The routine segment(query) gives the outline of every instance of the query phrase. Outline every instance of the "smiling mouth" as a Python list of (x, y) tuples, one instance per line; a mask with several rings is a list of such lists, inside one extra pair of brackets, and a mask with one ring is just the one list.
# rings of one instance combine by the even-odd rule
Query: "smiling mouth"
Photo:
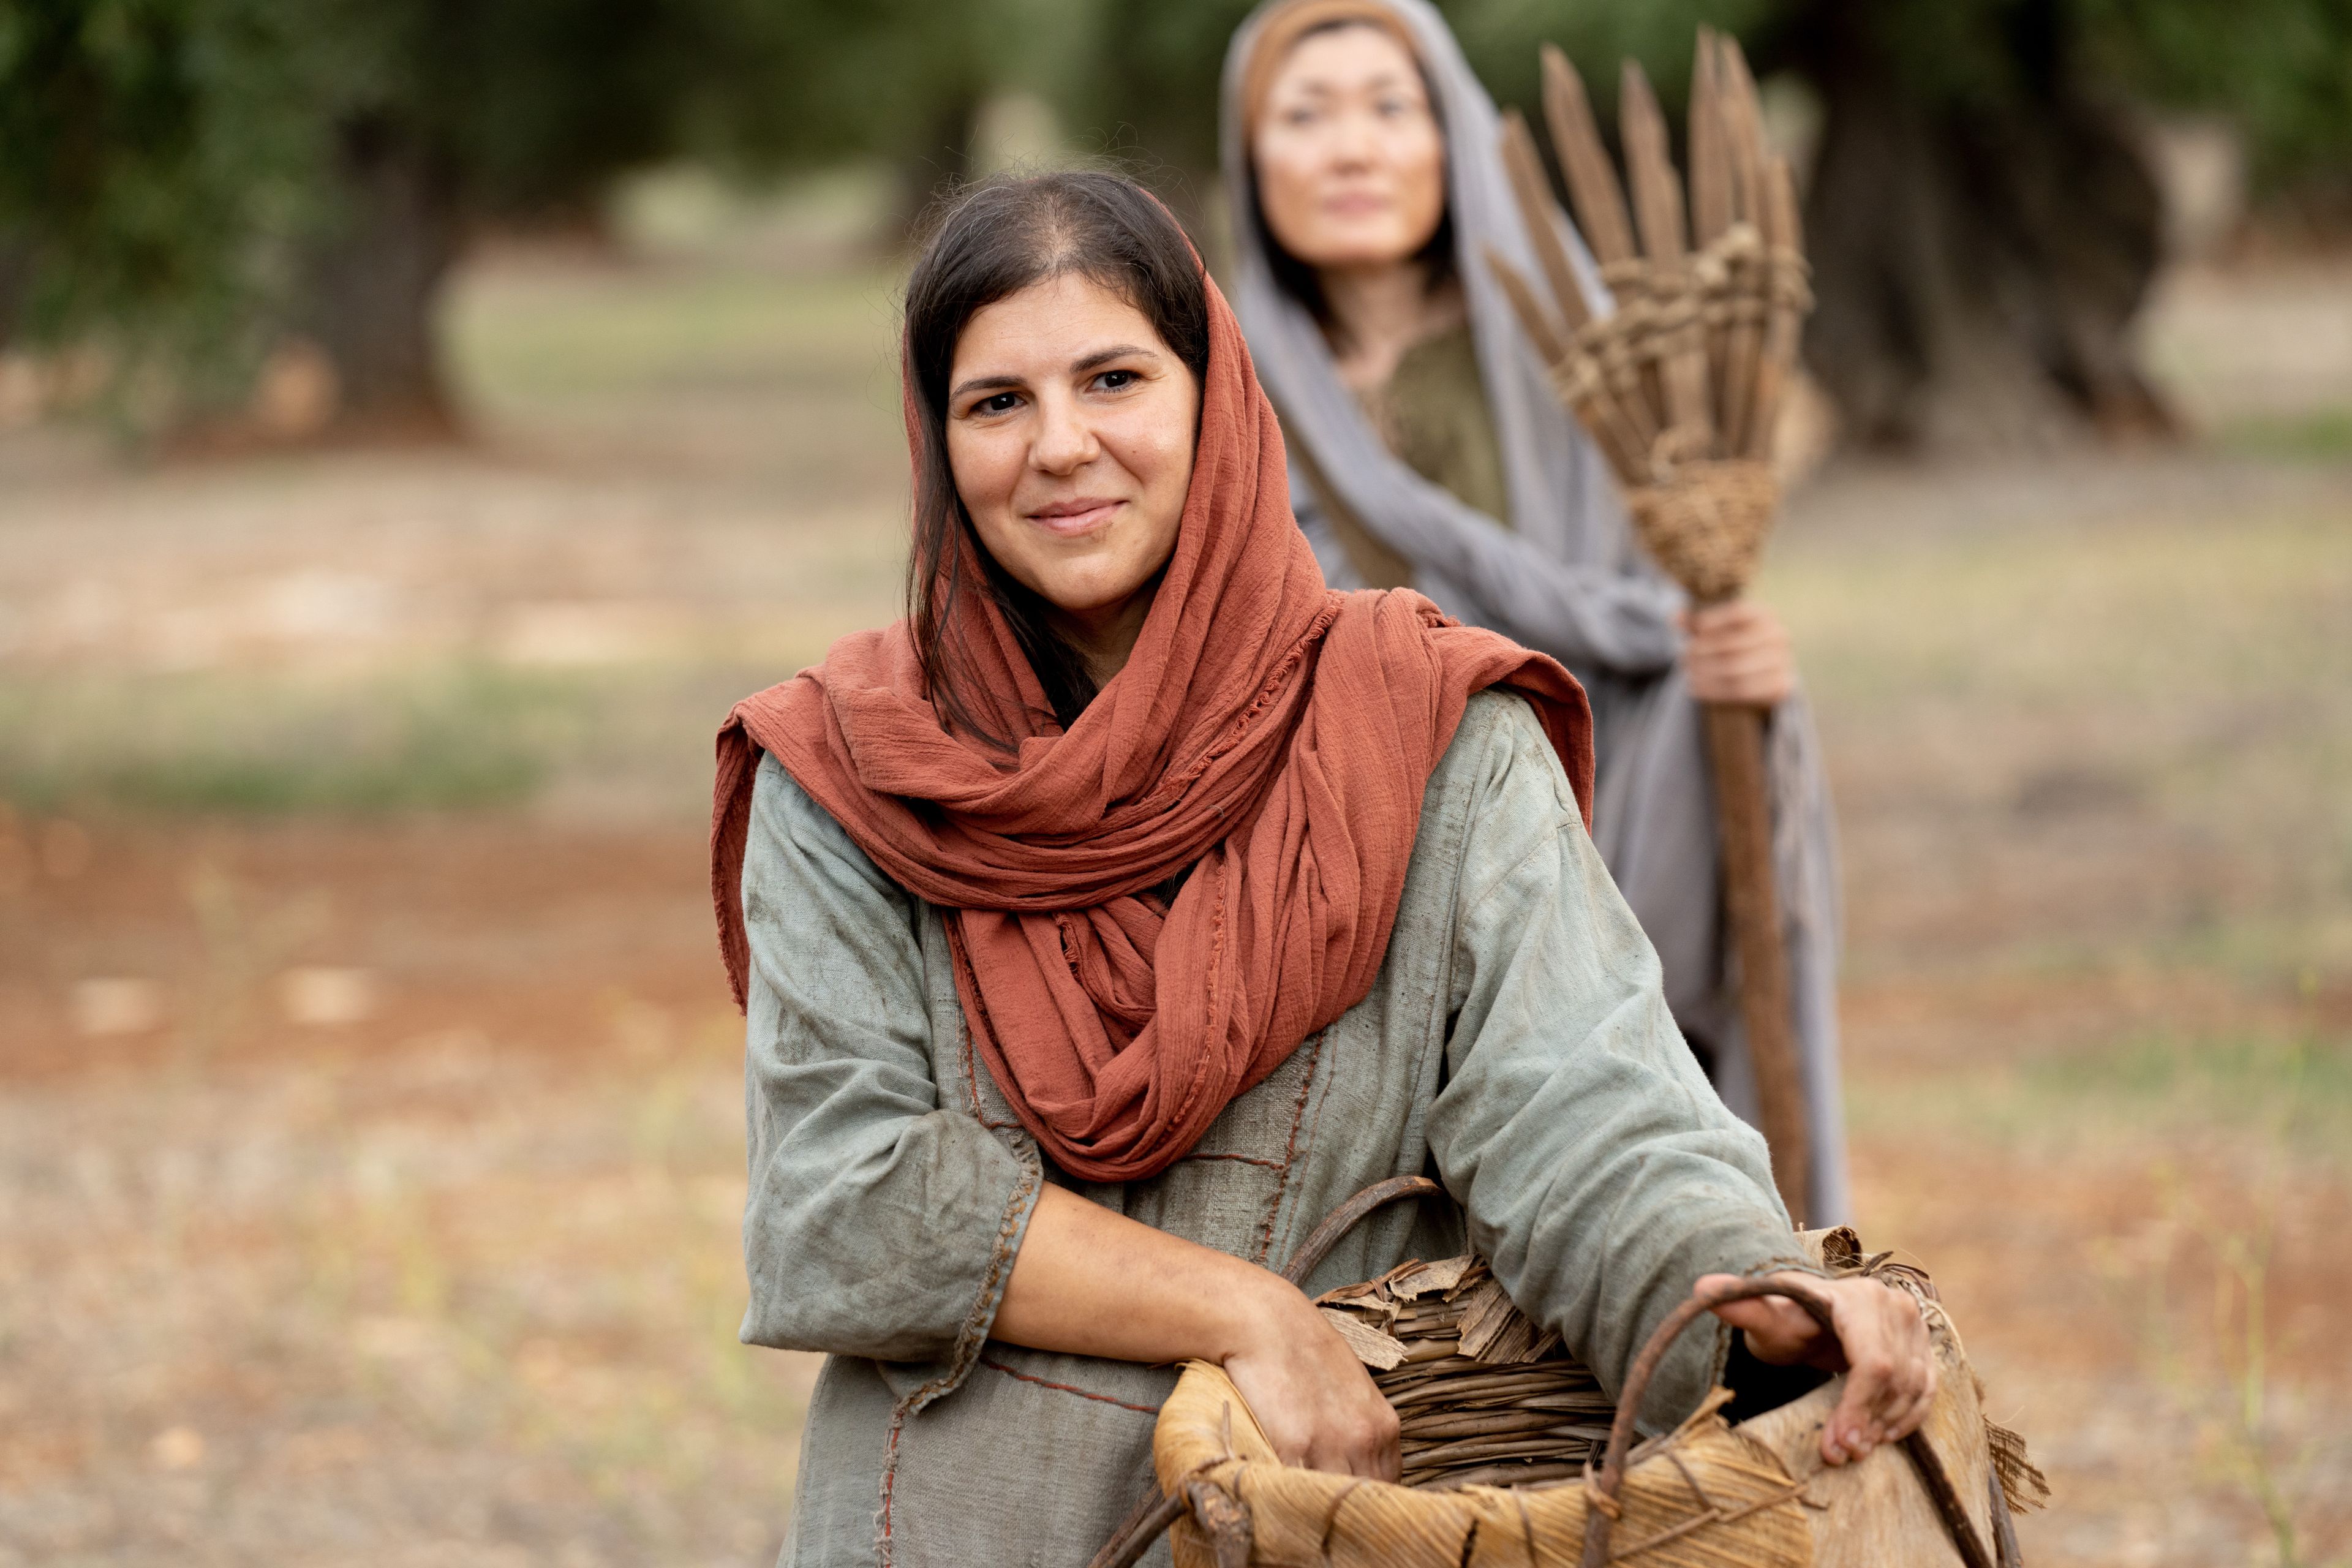
[(1115, 500), (1087, 498), (1055, 504), (1029, 513), (1029, 520), (1049, 531), (1064, 537), (1073, 537), (1086, 533), (1106, 523), (1125, 502)]

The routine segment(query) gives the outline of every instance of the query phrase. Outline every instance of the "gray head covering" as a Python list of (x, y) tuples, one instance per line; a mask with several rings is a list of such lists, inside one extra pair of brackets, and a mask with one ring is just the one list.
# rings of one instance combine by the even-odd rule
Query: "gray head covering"
[[(1222, 131), (1223, 174), (1235, 208), (1232, 298), (1286, 431), (1340, 505), (1418, 568), (1417, 584), (1453, 612), (1577, 664), (1655, 671), (1672, 663), (1680, 647), (1671, 619), (1681, 597), (1634, 552), (1612, 481), (1597, 452), (1561, 409), (1483, 258), (1489, 246), (1534, 276), (1534, 255), (1496, 154), (1500, 120), (1441, 17), (1422, 0), (1399, 0), (1388, 6), (1414, 37), (1446, 134), (1448, 201), (1475, 348), (1503, 462), (1511, 513), (1507, 531), (1391, 455), (1340, 379), (1321, 329), (1305, 307), (1276, 282), (1255, 215), (1254, 177), (1244, 137), (1242, 85), (1261, 25), (1277, 5), (1263, 5), (1236, 35), (1226, 59)], [(1312, 501), (1301, 509), (1328, 571), (1343, 586), (1352, 575)], [(1588, 296), (1605, 308), (1606, 297), (1580, 237), (1566, 234)], [(1305, 501), (1317, 491), (1294, 472), (1293, 497)]]
[[(1534, 277), (1538, 269), (1498, 153), (1500, 118), (1442, 17), (1425, 0), (1378, 0), (1412, 36), (1445, 133), (1447, 199), (1474, 348), (1505, 469), (1508, 526), (1468, 506), (1391, 454), (1340, 377), (1322, 328), (1276, 279), (1257, 212), (1243, 89), (1262, 28), (1291, 0), (1268, 0), (1236, 32), (1225, 62), (1221, 126), (1223, 178), (1233, 209), (1232, 299), (1291, 451), (1293, 507), (1335, 586), (1361, 586), (1322, 507), (1324, 495), (1414, 567), (1414, 584), (1450, 614), (1560, 658), (1585, 681), (1593, 701), (1600, 769), (1594, 834), (1604, 858), (1661, 955), (1669, 1003), (1685, 1033), (1707, 1046), (1718, 1090), (1735, 1111), (1756, 1120), (1755, 1085), (1729, 979), (1713, 809), (1697, 710), (1681, 677), (1675, 615), (1683, 597), (1634, 548), (1613, 480), (1596, 449), (1560, 406), (1484, 258), (1490, 248)], [(1773, 714), (1770, 758), (1779, 888), (1785, 913), (1802, 1068), (1812, 1114), (1811, 1225), (1842, 1222), (1849, 1206), (1835, 1031), (1836, 878), (1830, 805), (1809, 713), (1794, 698)], [(1581, 238), (1562, 224), (1571, 259), (1596, 313), (1610, 306)]]

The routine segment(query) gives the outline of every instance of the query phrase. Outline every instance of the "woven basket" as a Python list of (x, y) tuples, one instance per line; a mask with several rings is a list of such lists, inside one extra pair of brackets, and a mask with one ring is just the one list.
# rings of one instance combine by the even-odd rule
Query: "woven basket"
[[(1926, 1275), (1863, 1256), (1851, 1230), (1802, 1234), (1815, 1260), (1838, 1272), (1870, 1272), (1921, 1300), (1942, 1378), (1929, 1419), (1916, 1436), (1840, 1468), (1822, 1465), (1819, 1433), (1843, 1389), (1843, 1379), (1735, 1427), (1719, 1413), (1731, 1395), (1719, 1389), (1676, 1431), (1635, 1446), (1630, 1415), (1591, 1398), (1598, 1384), (1504, 1303), (1476, 1258), (1413, 1265), (1322, 1298), (1405, 1419), (1407, 1486), (1285, 1466), (1240, 1394), (1218, 1366), (1190, 1363), (1158, 1419), (1153, 1459), (1160, 1489), (1096, 1560), (1096, 1568), (1132, 1563), (1164, 1526), (1179, 1568), (1477, 1568), (1635, 1561), (1657, 1568), (2016, 1568), (2009, 1499), (2034, 1507), (2047, 1491), (2015, 1435), (1984, 1421), (1979, 1384)], [(1522, 1419), (1526, 1451), (1442, 1450), (1430, 1418), (1463, 1420), (1490, 1437), (1497, 1386), (1517, 1387), (1522, 1408), (1546, 1416), (1554, 1389), (1567, 1419)], [(1383, 1202), (1440, 1191), (1421, 1178), (1402, 1178), (1360, 1194), (1312, 1237), (1291, 1272), (1303, 1277), (1343, 1230)], [(1622, 1394), (1632, 1409), (1674, 1340), (1711, 1303), (1688, 1303), (1667, 1320), (1636, 1360)], [(1479, 1358), (1516, 1336), (1520, 1340), (1510, 1361)], [(1605, 1440), (1606, 1458), (1596, 1470), (1584, 1462)], [(1766, 1292), (1746, 1284), (1719, 1300)]]
[(1403, 1485), (1419, 1488), (1520, 1484), (1575, 1477), (1607, 1439), (1615, 1407), (1595, 1375), (1515, 1307), (1482, 1259), (1467, 1256), (1433, 1263), (1411, 1262), (1375, 1280), (1329, 1292), (1318, 1302), (1401, 1415)]

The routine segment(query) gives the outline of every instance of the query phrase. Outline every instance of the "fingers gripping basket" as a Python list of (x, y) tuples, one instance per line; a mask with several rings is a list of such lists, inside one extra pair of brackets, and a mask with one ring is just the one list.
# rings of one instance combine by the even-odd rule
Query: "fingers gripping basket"
[[(1923, 1274), (1861, 1257), (1849, 1231), (1808, 1234), (1810, 1248), (1830, 1268), (1872, 1272), (1921, 1300), (1942, 1377), (1931, 1415), (1916, 1437), (1837, 1469), (1822, 1465), (1820, 1430), (1843, 1387), (1842, 1379), (1735, 1427), (1720, 1413), (1731, 1395), (1719, 1388), (1675, 1431), (1636, 1444), (1630, 1416), (1668, 1347), (1711, 1303), (1765, 1289), (1749, 1284), (1676, 1311), (1638, 1356), (1609, 1425), (1605, 1460), (1594, 1470), (1522, 1452), (1522, 1485), (1492, 1485), (1509, 1462), (1473, 1454), (1471, 1470), (1424, 1457), (1420, 1485), (1396, 1485), (1284, 1465), (1234, 1384), (1213, 1364), (1189, 1363), (1157, 1422), (1153, 1461), (1161, 1493), (1096, 1563), (1133, 1563), (1160, 1525), (1167, 1524), (1177, 1568), (1491, 1568), (1634, 1563), (1648, 1568), (2013, 1568), (2018, 1557), (2007, 1499), (2039, 1501), (2045, 1489), (2015, 1436), (1984, 1420), (1981, 1391), (1948, 1318)], [(1302, 1276), (1375, 1198), (1433, 1194), (1435, 1184), (1408, 1177), (1360, 1195), (1310, 1240), (1293, 1273)], [(1423, 1394), (1417, 1406), (1475, 1413), (1495, 1367), (1455, 1352), (1401, 1366), (1465, 1363), (1450, 1376), (1470, 1391), (1457, 1406)], [(1471, 1283), (1456, 1302), (1481, 1290), (1474, 1258), (1393, 1271), (1391, 1286), (1436, 1267)], [(1569, 1421), (1549, 1428), (1557, 1456), (1590, 1451), (1595, 1431)], [(1378, 1296), (1382, 1280), (1328, 1294), (1326, 1304)], [(1407, 1479), (1414, 1479), (1410, 1406), (1398, 1401), (1408, 1422)]]

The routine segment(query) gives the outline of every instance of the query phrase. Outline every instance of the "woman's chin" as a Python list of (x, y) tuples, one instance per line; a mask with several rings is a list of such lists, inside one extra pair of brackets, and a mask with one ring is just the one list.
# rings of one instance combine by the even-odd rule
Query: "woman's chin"
[(1082, 577), (1049, 578), (1036, 588), (1042, 597), (1060, 614), (1081, 619), (1097, 618), (1121, 608), (1147, 585), (1153, 574), (1122, 572), (1115, 574), (1087, 574)]
[(1293, 250), (1297, 259), (1318, 271), (1353, 270), (1399, 265), (1415, 257), (1427, 243), (1426, 235), (1416, 238), (1391, 223), (1385, 222), (1318, 237), (1318, 243)]
[(1321, 273), (1396, 264), (1419, 255), (1438, 227), (1432, 223), (1424, 233), (1411, 233), (1417, 226), (1407, 223), (1393, 208), (1361, 214), (1320, 214), (1307, 235), (1277, 235), (1283, 249)]

